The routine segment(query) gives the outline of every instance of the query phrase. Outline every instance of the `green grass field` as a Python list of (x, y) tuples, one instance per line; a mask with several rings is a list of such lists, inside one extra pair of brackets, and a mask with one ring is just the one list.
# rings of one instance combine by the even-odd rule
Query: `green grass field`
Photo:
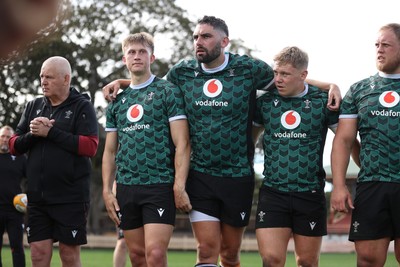
[[(88, 249), (84, 248), (81, 253), (82, 265), (84, 267), (112, 267), (112, 255), (113, 251), (110, 249)], [(330, 253), (328, 254), (322, 254), (320, 258), (320, 267), (351, 267), (356, 265), (356, 256), (352, 253)], [(175, 251), (170, 251), (168, 255), (169, 259), (169, 267), (190, 267), (194, 266), (196, 255), (194, 251), (187, 252)], [(241, 254), (242, 267), (257, 267), (262, 266), (260, 258), (257, 252), (245, 252)], [(11, 254), (9, 247), (4, 247), (2, 251), (3, 267), (12, 266)], [(62, 267), (58, 256), (58, 250), (55, 248), (51, 267)], [(398, 266), (393, 253), (390, 253), (385, 266), (390, 267)], [(295, 267), (294, 257), (293, 253), (288, 253), (287, 261), (285, 267)], [(27, 267), (31, 267), (29, 249), (26, 250)], [(131, 266), (128, 263), (127, 266)]]

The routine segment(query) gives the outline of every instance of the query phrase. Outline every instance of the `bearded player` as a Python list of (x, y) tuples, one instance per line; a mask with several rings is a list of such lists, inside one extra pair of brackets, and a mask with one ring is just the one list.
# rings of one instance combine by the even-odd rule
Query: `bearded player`
[[(400, 139), (400, 104), (400, 24), (393, 23), (382, 26), (378, 32), (375, 44), (376, 50), (376, 65), (378, 73), (352, 85), (346, 94), (341, 109), (337, 133), (334, 139), (332, 153), (333, 190), (331, 196), (331, 205), (334, 210), (347, 212), (349, 209), (353, 209), (349, 240), (354, 241), (357, 254), (357, 266), (384, 266), (390, 241), (394, 239), (395, 257), (400, 264)], [(346, 171), (348, 166), (348, 157), (358, 132), (361, 138), (361, 169), (358, 176), (356, 194), (353, 205), (352, 198), (345, 184)]]

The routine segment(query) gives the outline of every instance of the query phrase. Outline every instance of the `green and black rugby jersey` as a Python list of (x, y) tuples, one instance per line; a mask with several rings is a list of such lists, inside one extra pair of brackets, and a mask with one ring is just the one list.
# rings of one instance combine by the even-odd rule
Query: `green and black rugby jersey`
[(109, 104), (107, 111), (106, 132), (117, 131), (118, 133), (119, 149), (116, 157), (117, 171), (117, 182), (122, 184), (131, 185), (143, 185), (165, 183), (173, 183), (174, 179), (174, 147), (170, 133), (169, 122), (180, 119), (186, 119), (182, 94), (178, 87), (167, 81), (153, 76), (145, 83), (137, 86), (130, 86), (117, 96), (116, 100)]
[(185, 108), (189, 123), (192, 152), (191, 169), (214, 176), (237, 177), (253, 175), (253, 164), (254, 146), (251, 135), (252, 121), (254, 115), (256, 90), (265, 88), (273, 81), (274, 75), (270, 66), (262, 61), (253, 59), (247, 56), (243, 56), (226, 53), (226, 66), (208, 72), (204, 71), (196, 60), (184, 60), (173, 67), (168, 74), (167, 79), (180, 87), (184, 96)]
[(400, 85), (400, 75), (389, 75), (380, 73), (360, 81), (352, 85), (345, 96), (341, 107), (340, 118), (358, 118), (358, 129), (361, 140), (361, 149), (360, 153), (361, 167), (358, 178), (358, 182), (378, 181), (389, 182), (400, 182), (400, 107), (399, 103)]
[(337, 126), (339, 112), (329, 111), (326, 106), (328, 101), (328, 95), (316, 87), (306, 84), (305, 90), (299, 95), (295, 97), (281, 97), (276, 89), (269, 91), (257, 99), (257, 110), (255, 118), (255, 123), (264, 126), (263, 144), (264, 152), (264, 177), (263, 184), (281, 191), (288, 192), (300, 192), (322, 190), (325, 184), (325, 172), (323, 168), (323, 152), (328, 128)]

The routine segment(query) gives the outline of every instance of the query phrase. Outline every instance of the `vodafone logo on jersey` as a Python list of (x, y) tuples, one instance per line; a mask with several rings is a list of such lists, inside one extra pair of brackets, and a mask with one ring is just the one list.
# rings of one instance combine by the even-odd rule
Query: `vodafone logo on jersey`
[(140, 120), (143, 116), (144, 112), (142, 105), (138, 104), (134, 104), (128, 109), (127, 114), (127, 119), (131, 122), (136, 122)]
[(301, 122), (301, 118), (298, 112), (291, 110), (287, 111), (281, 116), (281, 124), (287, 129), (294, 129), (299, 126), (300, 122)]
[(382, 106), (389, 108), (396, 106), (399, 102), (400, 101), (400, 97), (398, 93), (394, 91), (386, 91), (381, 94), (379, 98), (379, 101)]
[(221, 93), (223, 88), (222, 84), (219, 80), (215, 79), (210, 79), (205, 83), (203, 87), (203, 91), (205, 95), (212, 98), (217, 97)]

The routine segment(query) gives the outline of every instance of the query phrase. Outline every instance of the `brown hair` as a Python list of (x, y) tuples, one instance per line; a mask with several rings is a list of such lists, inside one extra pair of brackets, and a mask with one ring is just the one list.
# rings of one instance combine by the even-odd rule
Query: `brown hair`
[(122, 42), (122, 48), (123, 52), (125, 52), (125, 48), (130, 44), (135, 43), (139, 43), (149, 48), (150, 48), (152, 55), (154, 52), (154, 43), (153, 36), (146, 32), (138, 32), (140, 33), (131, 34), (126, 37)]

